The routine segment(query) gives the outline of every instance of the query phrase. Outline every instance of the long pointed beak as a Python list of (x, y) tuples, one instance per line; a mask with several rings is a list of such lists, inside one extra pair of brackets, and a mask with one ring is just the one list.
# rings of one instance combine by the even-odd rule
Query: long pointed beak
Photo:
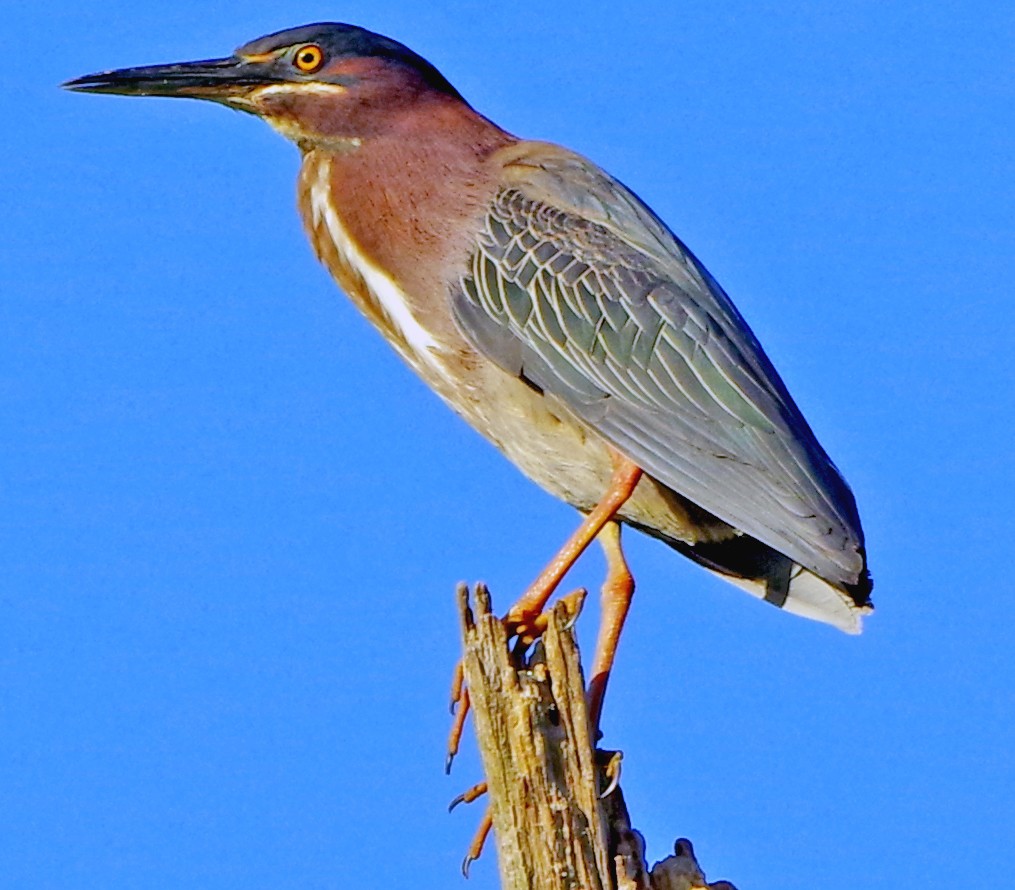
[(273, 79), (267, 65), (248, 61), (240, 56), (227, 58), (122, 69), (91, 74), (66, 82), (61, 86), (72, 91), (137, 96), (189, 97), (222, 101), (246, 92), (251, 87), (270, 83)]

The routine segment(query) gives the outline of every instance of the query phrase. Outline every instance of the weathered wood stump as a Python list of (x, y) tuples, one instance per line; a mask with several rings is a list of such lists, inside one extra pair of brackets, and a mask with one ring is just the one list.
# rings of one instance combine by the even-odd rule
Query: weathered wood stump
[(463, 633), (465, 674), (469, 689), (476, 733), (489, 789), (503, 890), (736, 890), (726, 881), (708, 884), (686, 839), (677, 840), (674, 854), (648, 870), (643, 837), (632, 828), (620, 787), (601, 797), (613, 782), (608, 774), (619, 762), (619, 754), (597, 751), (589, 727), (579, 650), (572, 630), (573, 610), (560, 602), (551, 612), (545, 634), (527, 656), (511, 652), (502, 622), (492, 613), (489, 593), (482, 584), (476, 586), (474, 605), (470, 605), (470, 589), (464, 584), (457, 589)]

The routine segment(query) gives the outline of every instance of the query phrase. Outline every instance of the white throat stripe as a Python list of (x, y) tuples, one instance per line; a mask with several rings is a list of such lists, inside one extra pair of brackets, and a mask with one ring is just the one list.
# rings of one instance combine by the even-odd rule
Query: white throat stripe
[(397, 329), (415, 356), (443, 373), (443, 369), (435, 354), (441, 349), (432, 334), (423, 327), (411, 312), (405, 295), (390, 277), (370, 263), (362, 254), (347, 233), (328, 199), (330, 166), (323, 163), (311, 188), (311, 203), (314, 226), (323, 221), (335, 247), (347, 264), (359, 274), (371, 293), (379, 302), (386, 316)]

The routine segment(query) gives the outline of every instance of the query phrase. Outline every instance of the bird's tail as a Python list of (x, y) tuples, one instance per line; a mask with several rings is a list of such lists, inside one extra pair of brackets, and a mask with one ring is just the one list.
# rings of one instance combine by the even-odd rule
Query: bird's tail
[(723, 540), (689, 544), (663, 537), (668, 544), (706, 568), (751, 594), (789, 612), (829, 624), (851, 634), (861, 633), (862, 617), (874, 611), (870, 596), (872, 585), (869, 573), (865, 571), (855, 584), (841, 586), (822, 578), (771, 547), (747, 535), (739, 534)]

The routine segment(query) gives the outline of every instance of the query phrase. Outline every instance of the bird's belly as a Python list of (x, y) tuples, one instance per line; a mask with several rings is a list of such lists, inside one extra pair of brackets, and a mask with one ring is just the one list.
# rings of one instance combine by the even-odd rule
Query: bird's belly
[[(610, 450), (604, 439), (577, 419), (566, 406), (553, 397), (537, 391), (480, 357), (480, 367), (449, 394), (439, 384), (433, 386), (457, 412), (490, 441), (529, 478), (550, 493), (584, 512), (591, 510), (607, 491), (614, 470)], [(702, 522), (701, 511), (690, 510), (682, 497), (647, 475), (619, 513), (621, 519), (655, 531), (668, 538), (691, 543), (729, 534), (730, 528), (721, 522)]]
[(604, 493), (609, 483), (612, 467), (605, 441), (575, 419), (566, 407), (549, 397), (536, 393), (521, 381), (511, 377), (499, 369), (488, 365), (474, 375), (449, 401), (454, 409), (509, 458), (525, 475), (552, 494), (582, 510), (591, 509)]

